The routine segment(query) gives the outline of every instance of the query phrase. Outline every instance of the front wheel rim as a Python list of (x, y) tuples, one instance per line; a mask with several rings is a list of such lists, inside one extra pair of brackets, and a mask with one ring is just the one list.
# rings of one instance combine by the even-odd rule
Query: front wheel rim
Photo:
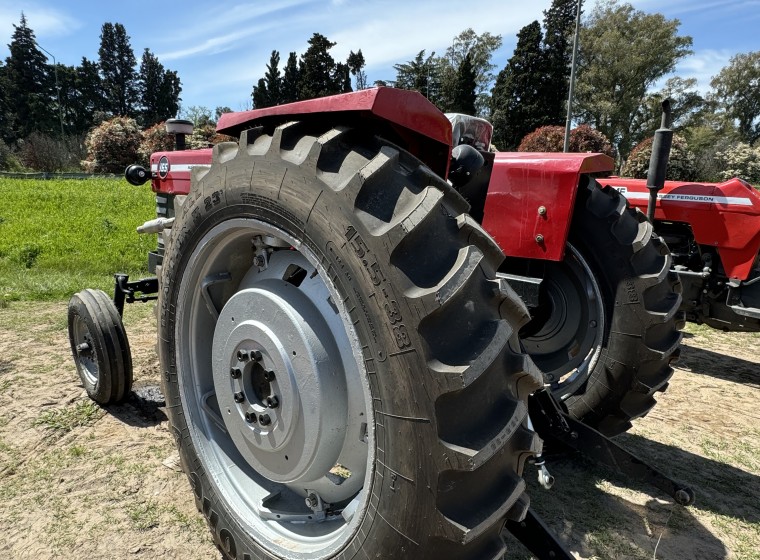
[(345, 546), (355, 532), (366, 508), (374, 458), (374, 433), (367, 414), (371, 407), (368, 378), (360, 359), (363, 352), (339, 295), (313, 251), (282, 230), (259, 220), (236, 218), (218, 224), (203, 235), (190, 256), (179, 284), (176, 323), (177, 368), (180, 396), (195, 449), (215, 489), (227, 503), (243, 528), (272, 553), (301, 558), (325, 558)]
[(601, 357), (606, 321), (603, 295), (595, 275), (584, 257), (572, 244), (568, 243), (564, 260), (556, 263), (546, 263), (546, 271), (542, 285), (540, 317), (533, 320), (523, 330), (531, 334), (520, 337), (525, 349), (544, 373), (545, 384), (563, 400), (574, 394), (590, 376)]

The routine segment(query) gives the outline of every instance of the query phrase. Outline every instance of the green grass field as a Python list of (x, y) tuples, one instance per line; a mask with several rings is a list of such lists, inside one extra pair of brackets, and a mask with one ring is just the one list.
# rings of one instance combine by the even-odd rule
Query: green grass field
[(138, 235), (135, 230), (138, 225), (155, 217), (155, 198), (148, 186), (134, 187), (119, 179), (54, 180), (0, 179), (0, 297), (0, 301), (35, 300), (62, 300), (84, 287), (101, 288), (110, 293), (113, 288), (113, 272), (124, 272), (134, 277), (147, 275), (147, 253), (156, 246), (156, 235)]

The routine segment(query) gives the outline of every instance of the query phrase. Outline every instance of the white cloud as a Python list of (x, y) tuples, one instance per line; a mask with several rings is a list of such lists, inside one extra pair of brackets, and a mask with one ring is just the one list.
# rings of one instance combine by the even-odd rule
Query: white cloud
[(47, 38), (51, 38), (71, 35), (83, 26), (82, 22), (70, 15), (55, 8), (36, 4), (26, 4), (22, 6), (17, 3), (8, 2), (3, 0), (0, 4), (0, 44), (5, 45), (10, 43), (14, 30), (13, 25), (19, 23), (22, 10), (26, 17), (28, 26), (33, 30), (38, 41), (42, 42)]
[(709, 91), (711, 79), (719, 73), (721, 69), (727, 65), (731, 57), (737, 53), (728, 49), (707, 49), (696, 52), (677, 65), (676, 73), (679, 77), (686, 78), (696, 78), (698, 83), (697, 88), (702, 93)]

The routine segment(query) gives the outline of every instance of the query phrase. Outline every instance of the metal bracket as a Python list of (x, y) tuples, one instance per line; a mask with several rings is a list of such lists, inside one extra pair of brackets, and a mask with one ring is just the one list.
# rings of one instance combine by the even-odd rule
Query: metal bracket
[(595, 462), (616, 470), (636, 480), (648, 483), (668, 494), (679, 504), (685, 506), (694, 503), (695, 495), (692, 489), (660, 472), (594, 429), (571, 417), (560, 410), (553, 396), (545, 389), (540, 389), (529, 398), (529, 408), (531, 420), (539, 436), (545, 440), (552, 440), (581, 453)]
[(154, 277), (131, 282), (128, 281), (128, 275), (118, 273), (113, 275), (115, 280), (114, 293), (114, 304), (118, 311), (120, 316), (123, 316), (124, 303), (145, 302), (158, 299), (158, 295), (151, 295), (158, 293), (158, 279)]

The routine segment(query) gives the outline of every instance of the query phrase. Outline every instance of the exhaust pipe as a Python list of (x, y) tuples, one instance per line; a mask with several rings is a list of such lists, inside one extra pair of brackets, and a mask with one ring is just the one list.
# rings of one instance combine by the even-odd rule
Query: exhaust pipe
[(661, 127), (655, 132), (647, 178), (647, 187), (650, 193), (647, 211), (647, 216), (650, 222), (654, 221), (655, 210), (658, 192), (663, 188), (666, 175), (668, 161), (672, 143), (673, 133), (671, 129), (671, 100), (667, 99), (662, 102), (662, 110)]

